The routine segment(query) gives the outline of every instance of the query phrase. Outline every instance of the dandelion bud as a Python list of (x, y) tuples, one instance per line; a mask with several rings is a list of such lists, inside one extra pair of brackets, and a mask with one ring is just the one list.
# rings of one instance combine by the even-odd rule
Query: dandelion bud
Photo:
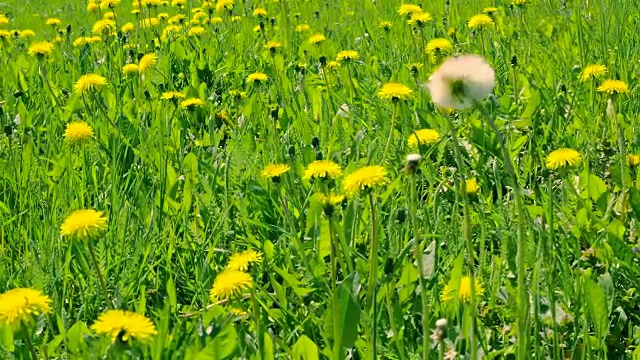
[(510, 62), (511, 66), (513, 67), (517, 67), (518, 65), (518, 60), (516, 55), (512, 55)]
[(260, 29), (262, 32), (265, 28), (264, 22), (262, 20), (259, 24)]
[(407, 214), (405, 209), (399, 209), (396, 216), (396, 221), (397, 219), (398, 223), (402, 224), (406, 222)]
[(13, 133), (13, 129), (11, 125), (5, 125), (3, 130), (6, 136), (11, 136)]
[(327, 60), (326, 56), (321, 56), (320, 55), (319, 60), (320, 65), (324, 67), (326, 65), (327, 61)]
[(312, 139), (311, 145), (315, 148), (318, 148), (320, 146), (320, 142), (319, 138), (314, 136)]
[(66, 29), (67, 34), (70, 34), (72, 32), (72, 28), (71, 24), (67, 24)]
[(322, 152), (317, 152), (316, 155), (316, 160), (323, 160), (323, 157)]
[(278, 105), (272, 105), (270, 110), (270, 114), (271, 118), (275, 121), (277, 121), (279, 117), (279, 109), (280, 109)]
[(275, 26), (276, 22), (276, 18), (274, 17), (273, 16), (270, 20), (270, 22), (272, 26)]
[(296, 153), (295, 147), (293, 145), (289, 147), (288, 152), (289, 156), (291, 157), (295, 157)]
[(420, 154), (408, 154), (406, 160), (406, 168), (405, 166), (406, 171), (415, 172), (422, 158)]
[(317, 18), (315, 19), (319, 18), (320, 14), (318, 10), (317, 9), (314, 13), (314, 18)]

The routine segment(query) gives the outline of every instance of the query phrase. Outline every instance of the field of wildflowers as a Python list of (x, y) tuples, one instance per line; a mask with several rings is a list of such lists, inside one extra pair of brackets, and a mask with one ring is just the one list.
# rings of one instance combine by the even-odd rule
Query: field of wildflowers
[(638, 78), (640, 71), (640, 2), (628, 0), (453, 0), (404, 2), (397, 0), (0, 0), (0, 355), (0, 359), (400, 359), (640, 359), (640, 278), (638, 232), (640, 216), (640, 156)]

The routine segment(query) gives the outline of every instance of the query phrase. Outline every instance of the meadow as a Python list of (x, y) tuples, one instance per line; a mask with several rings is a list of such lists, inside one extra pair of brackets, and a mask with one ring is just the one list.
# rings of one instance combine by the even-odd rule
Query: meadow
[(640, 213), (638, 92), (640, 3), (632, 0), (450, 0), (403, 2), (399, 0), (0, 0), (0, 359), (277, 359), (640, 359), (640, 278), (638, 232)]

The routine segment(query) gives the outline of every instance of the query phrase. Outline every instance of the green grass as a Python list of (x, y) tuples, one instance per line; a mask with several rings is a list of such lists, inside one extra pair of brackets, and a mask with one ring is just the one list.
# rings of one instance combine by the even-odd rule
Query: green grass
[[(101, 43), (77, 47), (72, 44), (79, 36), (89, 36), (99, 13), (87, 13), (85, 1), (3, 1), (0, 9), (11, 21), (0, 30), (34, 30), (35, 38), (0, 40), (0, 238), (0, 293), (19, 287), (36, 288), (51, 298), (51, 311), (16, 329), (4, 323), (8, 300), (0, 298), (0, 358), (30, 358), (29, 338), (39, 358), (56, 359), (232, 359), (317, 358), (402, 359), (442, 358), (446, 353), (469, 359), (472, 353), (490, 358), (615, 359), (640, 357), (640, 307), (637, 233), (640, 207), (637, 169), (626, 162), (625, 155), (640, 153), (637, 84), (640, 3), (629, 0), (531, 0), (520, 8), (507, 1), (424, 1), (421, 5), (435, 19), (420, 29), (396, 13), (401, 1), (317, 0), (237, 1), (232, 14), (243, 17), (232, 23), (229, 13), (211, 13), (224, 21), (207, 25), (201, 38), (182, 36), (152, 44), (168, 23), (144, 29), (138, 20), (161, 13), (191, 15), (196, 1), (181, 10), (173, 5), (131, 14), (132, 0), (123, 0), (115, 9), (118, 28), (131, 21), (137, 30), (124, 37), (102, 35)], [(481, 54), (496, 71), (496, 88), (481, 108), (447, 113), (434, 107), (425, 84), (437, 66), (422, 49), (435, 37), (447, 37), (454, 45), (453, 55)], [(339, 163), (346, 176), (365, 165), (385, 166), (389, 183), (349, 197), (330, 209), (319, 202), (319, 193), (341, 192), (343, 176), (330, 183), (304, 180), (305, 168), (319, 157)], [(108, 294), (115, 307), (143, 314), (154, 323), (158, 334), (149, 342), (111, 340), (90, 328), (108, 306), (97, 276), (97, 268), (105, 275)], [(262, 253), (262, 261), (249, 267), (254, 289), (226, 301), (212, 302), (209, 291), (232, 255), (251, 248)], [(97, 209), (108, 217), (108, 229), (84, 242), (61, 236), (60, 225), (77, 209)], [(440, 141), (420, 148), (423, 159), (414, 175), (404, 170), (410, 134), (425, 127), (439, 131)], [(482, 285), (474, 304), (458, 299), (442, 301), (445, 285), (458, 290), (462, 277), (472, 274)], [(579, 165), (556, 172), (545, 167), (547, 154), (559, 148), (575, 148), (583, 157)], [(143, 78), (123, 76), (122, 66), (149, 52), (158, 55), (158, 63)], [(63, 138), (67, 122), (86, 121), (96, 134), (82, 145), (71, 144)], [(396, 103), (378, 98), (379, 87), (388, 82), (402, 83), (414, 91), (410, 99)], [(498, 6), (494, 28), (473, 33), (465, 22), (488, 6)], [(109, 85), (84, 97), (73, 91), (79, 76), (92, 73), (104, 76)], [(618, 78), (628, 83), (631, 93), (614, 96), (607, 116), (607, 96), (595, 90), (602, 80)], [(189, 111), (159, 97), (170, 89), (205, 101), (204, 107)], [(340, 50), (358, 50), (359, 59), (334, 70), (320, 68), (322, 56), (331, 62)], [(26, 52), (34, 41), (56, 41), (52, 56), (42, 61)], [(494, 118), (515, 168), (517, 184), (510, 177), (498, 137), (486, 119)], [(284, 163), (292, 168), (275, 183), (261, 175), (265, 165)], [(606, 65), (603, 78), (580, 82), (579, 75), (588, 64)], [(480, 191), (464, 200), (459, 181), (476, 177)], [(269, 75), (267, 84), (249, 85), (245, 78), (256, 71)], [(263, 33), (253, 30), (262, 20), (251, 15), (255, 7), (267, 8)], [(448, 320), (447, 332), (435, 340), (431, 338), (441, 317)], [(274, 54), (263, 48), (268, 39), (283, 42)], [(316, 32), (328, 37), (319, 47), (307, 42)], [(60, 32), (44, 23), (50, 17), (61, 18)], [(86, 242), (94, 243), (98, 267), (91, 259)], [(377, 26), (383, 19), (394, 23), (389, 32)], [(307, 23), (312, 29), (299, 34), (294, 27)], [(246, 97), (233, 98), (231, 90), (247, 91)], [(124, 43), (137, 44), (136, 50), (123, 49)], [(388, 133), (392, 138), (385, 158)]]

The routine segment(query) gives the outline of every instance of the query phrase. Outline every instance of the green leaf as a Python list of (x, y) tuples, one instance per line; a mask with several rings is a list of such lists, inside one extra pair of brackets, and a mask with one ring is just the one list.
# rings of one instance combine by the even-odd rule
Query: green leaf
[(175, 309), (177, 308), (177, 302), (176, 289), (174, 281), (172, 277), (169, 277), (169, 278), (166, 285), (167, 287), (167, 291), (169, 299), (169, 302), (172, 308)]
[(606, 297), (602, 288), (589, 277), (584, 277), (584, 289), (590, 316), (593, 322), (596, 336), (600, 342), (604, 341), (607, 334), (608, 326), (608, 318), (609, 316)]
[(336, 333), (337, 349), (353, 347), (357, 338), (358, 332), (358, 326), (360, 319), (361, 308), (354, 293), (354, 284), (356, 281), (357, 273), (352, 273), (340, 284), (337, 290), (338, 312), (338, 318), (333, 320), (338, 329)]
[(303, 334), (294, 345), (292, 351), (292, 360), (319, 360), (319, 353), (317, 345), (309, 338)]
[(220, 360), (229, 358), (234, 354), (237, 344), (237, 334), (233, 325), (229, 324), (220, 331), (214, 339), (210, 340), (206, 347), (196, 355), (195, 360)]
[(68, 349), (75, 353), (79, 353), (81, 348), (85, 348), (86, 346), (84, 339), (84, 335), (90, 335), (91, 333), (89, 329), (85, 323), (81, 321), (74, 324), (67, 332), (67, 345)]

